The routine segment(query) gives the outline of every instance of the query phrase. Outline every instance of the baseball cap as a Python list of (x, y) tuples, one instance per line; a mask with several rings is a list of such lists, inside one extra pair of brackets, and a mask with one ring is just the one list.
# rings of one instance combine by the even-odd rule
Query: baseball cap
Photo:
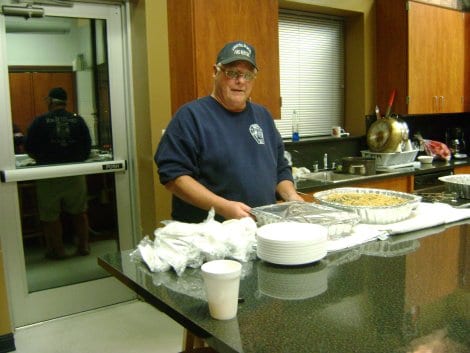
[(234, 41), (226, 44), (220, 51), (217, 57), (217, 64), (227, 64), (236, 61), (246, 61), (252, 64), (256, 69), (256, 58), (255, 51), (254, 47), (247, 43), (242, 41)]
[(54, 99), (65, 102), (67, 101), (67, 94), (65, 90), (63, 88), (59, 87), (55, 87), (50, 90), (48, 94), (48, 97)]

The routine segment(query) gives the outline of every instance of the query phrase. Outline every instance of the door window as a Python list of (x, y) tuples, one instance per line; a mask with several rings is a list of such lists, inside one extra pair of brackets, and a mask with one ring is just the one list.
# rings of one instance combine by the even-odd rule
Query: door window
[(81, 116), (86, 123), (91, 137), (92, 150), (87, 161), (92, 162), (112, 159), (112, 135), (111, 112), (109, 101), (108, 59), (107, 59), (106, 20), (46, 16), (40, 19), (26, 19), (19, 17), (6, 17), (6, 30), (12, 123), (14, 138), (16, 168), (33, 167), (38, 163), (25, 149), (24, 141), (27, 137), (28, 129), (35, 117), (44, 114), (48, 111), (48, 102), (46, 98), (50, 90), (56, 87), (62, 87), (67, 94), (66, 109)]

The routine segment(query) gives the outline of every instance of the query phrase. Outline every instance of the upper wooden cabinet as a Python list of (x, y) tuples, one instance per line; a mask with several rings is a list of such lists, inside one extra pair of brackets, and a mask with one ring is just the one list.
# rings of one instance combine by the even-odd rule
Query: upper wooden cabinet
[(245, 0), (230, 1), (212, 0), (167, 0), (170, 59), (171, 104), (173, 113), (183, 104), (190, 101), (211, 94), (213, 82), (213, 67), (219, 50), (228, 42), (242, 39), (255, 47), (257, 64), (259, 71), (253, 90), (252, 97), (253, 102), (261, 104), (268, 108), (274, 117), (280, 117), (280, 88), (278, 26), (278, 0), (265, 0), (261, 1)]
[(464, 95), (464, 111), (470, 112), (470, 12), (465, 12), (465, 36), (464, 34), (465, 41), (465, 64)]
[(68, 93), (68, 101), (67, 106), (70, 111), (76, 111), (75, 74), (73, 71), (47, 71), (47, 68), (42, 68), (41, 71), (34, 71), (33, 68), (24, 67), (20, 70), (9, 72), (9, 82), (11, 102), (12, 119), (14, 124), (25, 134), (30, 123), (31, 124), (35, 117), (48, 111), (48, 107), (44, 98), (47, 96), (50, 89), (56, 87), (63, 87)]
[(400, 114), (416, 114), (460, 112), (464, 111), (464, 100), (465, 28), (464, 14), (458, 11), (411, 1), (399, 1), (377, 0), (377, 100), (381, 107), (385, 110), (391, 90), (396, 89), (396, 96), (393, 110)]

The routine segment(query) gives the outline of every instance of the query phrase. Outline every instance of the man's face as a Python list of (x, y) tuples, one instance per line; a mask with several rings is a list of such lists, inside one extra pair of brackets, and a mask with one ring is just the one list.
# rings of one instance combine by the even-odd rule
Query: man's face
[[(227, 110), (236, 112), (241, 111), (245, 108), (246, 102), (250, 97), (254, 82), (254, 75), (256, 75), (256, 69), (249, 63), (245, 61), (237, 61), (232, 63), (218, 67), (214, 65), (214, 90), (213, 95)], [(246, 78), (245, 74), (251, 76), (251, 80)]]

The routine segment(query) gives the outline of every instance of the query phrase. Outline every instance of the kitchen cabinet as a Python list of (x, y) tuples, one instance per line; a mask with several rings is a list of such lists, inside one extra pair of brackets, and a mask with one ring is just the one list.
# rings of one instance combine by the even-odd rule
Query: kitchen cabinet
[(28, 127), (36, 116), (47, 112), (48, 108), (44, 99), (51, 88), (61, 86), (68, 92), (68, 109), (72, 111), (76, 111), (75, 96), (75, 73), (66, 69), (61, 72), (57, 71), (47, 71), (47, 68), (19, 67), (10, 68), (9, 76), (12, 117), (13, 122), (20, 128), (23, 133), (26, 133)]
[[(414, 175), (407, 175), (405, 176), (391, 176), (373, 180), (367, 179), (365, 180), (361, 178), (356, 181), (352, 180), (343, 183), (337, 184), (333, 187), (357, 187), (374, 188), (395, 191), (410, 193), (414, 191)], [(306, 202), (314, 202), (315, 200), (313, 196), (313, 193), (332, 188), (332, 185), (329, 185), (325, 187), (316, 187), (310, 190), (303, 189), (299, 194)]]
[(257, 63), (259, 71), (252, 94), (252, 101), (266, 106), (274, 117), (280, 118), (280, 86), (278, 30), (278, 2), (274, 0), (255, 1), (249, 0), (228, 1), (212, 0), (167, 0), (170, 61), (171, 105), (173, 114), (183, 103), (211, 94), (213, 84), (213, 67), (219, 50), (228, 42), (239, 40), (245, 41), (255, 46)]
[(465, 41), (465, 63), (464, 96), (464, 111), (470, 112), (470, 12), (466, 12), (465, 15), (465, 37), (464, 35)]
[(396, 88), (396, 95), (393, 110), (400, 114), (416, 114), (464, 112), (464, 83), (465, 61), (464, 55), (465, 41), (465, 20), (464, 13), (455, 10), (412, 1), (399, 1), (377, 0), (377, 100), (380, 107), (385, 108), (391, 91)]
[(361, 182), (351, 185), (353, 187), (357, 187), (376, 188), (409, 193), (413, 192), (414, 178), (413, 174), (406, 176), (399, 176), (369, 181)]
[(470, 174), (470, 166), (460, 166), (458, 167), (454, 167), (454, 174)]

